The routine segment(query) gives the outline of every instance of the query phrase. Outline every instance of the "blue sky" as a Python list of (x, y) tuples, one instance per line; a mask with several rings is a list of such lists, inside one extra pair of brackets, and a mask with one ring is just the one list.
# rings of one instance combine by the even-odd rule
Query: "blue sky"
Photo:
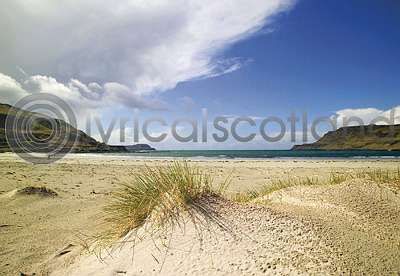
[(400, 102), (400, 29), (400, 4), (393, 1), (328, 1), (306, 0), (300, 2), (289, 12), (278, 17), (271, 27), (274, 32), (256, 35), (252, 38), (238, 43), (223, 54), (227, 56), (238, 56), (252, 59), (252, 62), (240, 70), (217, 78), (180, 84), (167, 96), (177, 98), (183, 95), (192, 97), (199, 106), (208, 106), (215, 100), (225, 104), (225, 114), (235, 113), (264, 115), (271, 114), (285, 115), (292, 110), (307, 111), (320, 115), (340, 109), (372, 107), (387, 109), (392, 107)]
[[(6, 0), (0, 12), (8, 31), (2, 36), (3, 45), (0, 58), (0, 101), (11, 103), (26, 94), (39, 92), (54, 93), (69, 100), (77, 109), (78, 117), (83, 118), (89, 114), (100, 117), (106, 127), (114, 117), (131, 117), (133, 108), (140, 109), (140, 118), (163, 117), (170, 125), (173, 120), (184, 116), (200, 120), (201, 108), (207, 108), (210, 118), (218, 115), (263, 117), (277, 116), (285, 120), (293, 111), (299, 116), (305, 111), (311, 119), (322, 116), (359, 116), (366, 120), (386, 113), (391, 109), (399, 107), (400, 97), (400, 2), (393, 0), (353, 0), (349, 1), (319, 0), (286, 0), (221, 2), (207, 1), (178, 1), (173, 4), (162, 1), (121, 1), (118, 11), (106, 1), (89, 1), (84, 5), (65, 0), (59, 5), (46, 0), (27, 2)], [(236, 143), (230, 140), (224, 143), (183, 144), (170, 140), (155, 146), (164, 149), (176, 148), (239, 149), (289, 148), (294, 144), (286, 139), (279, 143), (272, 144), (257, 140), (249, 143)], [(13, 6), (23, 20), (7, 20), (7, 6)], [(244, 124), (239, 127), (243, 135), (258, 129)], [(37, 38), (54, 40), (54, 48), (41, 42)], [(166, 129), (153, 126), (151, 131), (156, 133)], [(112, 143), (118, 143), (117, 130), (113, 134)], [(109, 19), (106, 26), (101, 22), (104, 14)], [(181, 126), (183, 133), (189, 131), (186, 124)], [(89, 14), (85, 22), (81, 19), (84, 12)], [(40, 29), (31, 37), (31, 28)], [(57, 12), (64, 15), (54, 22)], [(270, 126), (270, 132), (278, 131), (276, 126)], [(44, 27), (36, 20), (38, 16), (43, 20)], [(321, 125), (321, 132), (330, 129)], [(99, 138), (98, 131), (94, 130), (94, 135)], [(79, 10), (73, 5), (82, 5)]]
[[(400, 30), (400, 4), (393, 1), (327, 1), (307, 0), (298, 2), (290, 12), (279, 15), (272, 24), (251, 38), (236, 44), (222, 54), (226, 56), (241, 57), (252, 60), (240, 70), (216, 78), (181, 83), (167, 95), (166, 99), (179, 104), (179, 98), (186, 96), (193, 99), (195, 109), (198, 114), (201, 107), (205, 107), (213, 114), (231, 114), (243, 116), (249, 115), (262, 117), (273, 116), (287, 117), (293, 112), (299, 115), (306, 111), (310, 117), (333, 115), (337, 110), (348, 109), (377, 108), (385, 111), (398, 105), (400, 101)], [(263, 148), (259, 143), (255, 148)]]

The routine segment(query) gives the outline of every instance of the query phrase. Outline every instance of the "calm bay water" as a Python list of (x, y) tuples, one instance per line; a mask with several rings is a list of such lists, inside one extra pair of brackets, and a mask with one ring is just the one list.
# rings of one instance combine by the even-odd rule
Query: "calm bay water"
[(167, 151), (156, 151), (141, 153), (120, 153), (104, 154), (107, 155), (130, 157), (153, 158), (170, 158), (168, 157), (176, 158), (209, 159), (258, 159), (281, 158), (357, 158), (400, 158), (400, 151), (369, 151), (363, 150), (341, 151), (302, 151), (280, 150), (171, 150)]

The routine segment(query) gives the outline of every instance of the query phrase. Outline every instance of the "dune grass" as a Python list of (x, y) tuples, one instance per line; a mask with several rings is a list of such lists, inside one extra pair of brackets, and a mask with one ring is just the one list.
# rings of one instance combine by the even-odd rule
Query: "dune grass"
[(276, 179), (271, 182), (264, 185), (259, 189), (235, 194), (231, 197), (232, 200), (243, 203), (249, 202), (255, 199), (272, 193), (279, 190), (296, 186), (310, 186), (333, 185), (342, 183), (348, 180), (357, 179), (364, 179), (381, 184), (386, 184), (400, 192), (400, 167), (396, 170), (386, 170), (382, 169), (366, 170), (361, 170), (354, 173), (338, 172), (331, 172), (328, 178), (310, 177), (290, 177), (283, 179)]
[(381, 184), (385, 185), (392, 189), (395, 193), (399, 193), (400, 191), (400, 167), (396, 170), (386, 170), (380, 169), (368, 170), (364, 170), (357, 172), (355, 178), (362, 178)]
[(252, 190), (242, 193), (237, 193), (232, 196), (232, 200), (237, 202), (246, 203), (255, 199), (272, 193), (279, 190), (295, 186), (306, 186), (319, 185), (323, 185), (324, 182), (319, 178), (315, 177), (303, 177), (305, 178), (297, 177), (290, 177), (283, 179), (276, 179), (264, 185), (258, 190)]
[(397, 170), (379, 169), (372, 169), (374, 170), (366, 169), (357, 171), (351, 174), (349, 173), (331, 173), (331, 181), (333, 184), (342, 182), (349, 179), (366, 179), (380, 184), (384, 183), (391, 184), (396, 183), (400, 183), (400, 166)]
[[(218, 185), (214, 185), (212, 176), (196, 167), (191, 166), (186, 161), (172, 163), (168, 166), (156, 167), (146, 167), (136, 175), (131, 183), (122, 185), (120, 189), (112, 194), (111, 200), (104, 210), (105, 216), (104, 220), (109, 230), (101, 235), (101, 240), (113, 243), (149, 223), (154, 232), (170, 227), (182, 226), (188, 218), (196, 224), (201, 224), (205, 220), (220, 223), (218, 216), (211, 208), (210, 199), (225, 196), (225, 191), (229, 183), (229, 179)], [(335, 185), (351, 179), (366, 179), (381, 183), (395, 183), (400, 190), (400, 168), (396, 171), (382, 170), (365, 170), (354, 173), (332, 172), (329, 177), (289, 177), (285, 179), (276, 179), (257, 190), (232, 194), (229, 198), (236, 202), (246, 203), (279, 190), (295, 186)]]
[(183, 222), (183, 215), (186, 214), (193, 222), (198, 222), (199, 216), (208, 219), (215, 219), (207, 203), (207, 198), (221, 196), (225, 190), (228, 184), (228, 180), (218, 185), (213, 185), (213, 180), (210, 174), (206, 173), (195, 167), (190, 166), (186, 161), (175, 162), (171, 165), (155, 168), (147, 167), (135, 177), (132, 183), (122, 185), (121, 189), (113, 193), (111, 202), (105, 207), (105, 222), (110, 226), (107, 234), (102, 236), (107, 240), (114, 241), (122, 238), (147, 223), (151, 223), (154, 229), (160, 229), (164, 227), (179, 225)]
[(398, 169), (393, 171), (389, 170), (376, 169), (374, 170), (364, 170), (356, 173), (356, 177), (359, 178), (363, 178), (368, 179), (375, 182), (382, 183), (400, 183), (400, 166)]

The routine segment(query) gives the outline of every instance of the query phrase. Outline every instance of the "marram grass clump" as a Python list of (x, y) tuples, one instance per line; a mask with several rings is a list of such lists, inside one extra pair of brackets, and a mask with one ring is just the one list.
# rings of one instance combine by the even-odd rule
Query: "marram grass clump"
[(223, 183), (216, 188), (212, 185), (212, 179), (210, 175), (195, 167), (190, 166), (186, 161), (181, 162), (175, 162), (171, 165), (156, 168), (148, 167), (136, 175), (131, 184), (122, 185), (121, 189), (113, 193), (112, 199), (105, 209), (105, 222), (110, 226), (110, 230), (104, 238), (108, 240), (114, 241), (124, 237), (134, 230), (136, 230), (147, 223), (151, 223), (152, 227), (156, 230), (166, 226), (181, 225), (183, 214), (187, 214), (194, 223), (199, 216), (212, 218), (213, 216), (205, 198), (210, 198), (222, 195), (227, 185), (227, 181)]
[(357, 171), (356, 177), (361, 178), (370, 179), (368, 180), (374, 181), (378, 183), (389, 183), (400, 184), (400, 167), (396, 170), (387, 170), (379, 169), (369, 170), (365, 170), (358, 172)]
[(251, 201), (257, 198), (270, 194), (276, 191), (295, 186), (309, 186), (322, 185), (323, 182), (319, 178), (315, 177), (303, 177), (305, 178), (297, 177), (289, 177), (282, 179), (275, 179), (271, 182), (267, 183), (257, 190), (252, 190), (245, 192), (237, 193), (232, 196), (232, 200), (242, 203), (246, 203)]
[(290, 177), (282, 179), (276, 179), (271, 182), (267, 183), (257, 190), (251, 190), (246, 192), (236, 193), (231, 197), (234, 201), (242, 203), (247, 203), (276, 191), (291, 187), (300, 186), (312, 186), (333, 185), (340, 184), (348, 180), (363, 179), (375, 182), (379, 184), (385, 184), (396, 192), (400, 191), (400, 167), (396, 170), (381, 169), (365, 170), (359, 170), (352, 173), (342, 172), (331, 172), (328, 178), (314, 177)]

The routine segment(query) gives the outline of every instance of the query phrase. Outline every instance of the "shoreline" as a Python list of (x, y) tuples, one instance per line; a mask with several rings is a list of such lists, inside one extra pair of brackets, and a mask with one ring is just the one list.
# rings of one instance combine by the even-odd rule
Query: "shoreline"
[[(211, 161), (216, 162), (225, 162), (229, 161), (238, 162), (265, 162), (272, 161), (270, 162), (291, 161), (334, 161), (341, 162), (350, 161), (354, 162), (361, 161), (386, 162), (386, 161), (391, 162), (400, 161), (400, 156), (362, 156), (340, 157), (278, 157), (280, 156), (272, 157), (221, 157), (193, 156), (189, 157), (179, 156), (152, 156), (128, 154), (102, 153), (69, 153), (60, 160), (57, 160), (56, 163), (62, 163), (69, 160), (89, 160), (94, 161), (104, 159), (102, 160), (131, 161), (169, 161), (174, 160), (178, 161), (207, 162)], [(18, 161), (25, 162), (14, 153), (6, 152), (8, 153), (0, 153), (0, 161)]]

